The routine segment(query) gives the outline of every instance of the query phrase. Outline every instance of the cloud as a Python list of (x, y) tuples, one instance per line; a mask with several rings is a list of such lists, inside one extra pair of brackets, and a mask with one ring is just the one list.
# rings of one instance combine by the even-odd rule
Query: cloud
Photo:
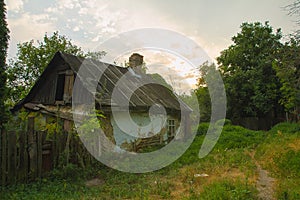
[(197, 78), (196, 74), (192, 73), (188, 73), (182, 78), (187, 79), (192, 79)]
[(23, 8), (24, 3), (28, 2), (25, 0), (26, 1), (22, 0), (7, 0), (6, 3), (7, 6), (7, 10), (14, 11), (14, 12), (18, 12), (24, 9)]
[(55, 6), (45, 9), (46, 13), (52, 16), (56, 16), (59, 20), (57, 26), (61, 31), (66, 32), (72, 37), (87, 40), (80, 42), (85, 43), (85, 47), (93, 48), (97, 42), (100, 42), (107, 39), (118, 31), (121, 24), (125, 17), (125, 11), (122, 9), (114, 9), (112, 5), (115, 5), (109, 1), (89, 0), (55, 0)]
[(154, 52), (148, 51), (151, 53), (147, 53), (147, 50), (145, 53), (145, 56), (146, 54), (145, 59), (146, 63), (150, 63), (154, 65), (171, 65), (173, 61), (174, 63), (175, 58), (170, 56), (163, 52), (158, 52), (152, 53)]
[(54, 25), (51, 21), (53, 20), (49, 15), (45, 14), (38, 14), (22, 13), (22, 15), (18, 18), (8, 18), (8, 26), (11, 31), (11, 35), (12, 39), (17, 40), (17, 42), (21, 42), (26, 41), (33, 39), (40, 39), (45, 33), (46, 32), (52, 32), (56, 30), (56, 29)]
[(8, 53), (8, 58), (14, 58), (17, 52), (17, 44), (32, 40), (41, 40), (46, 32), (51, 33), (57, 30), (57, 29), (54, 23), (55, 19), (46, 14), (33, 14), (25, 12), (17, 14), (21, 17), (15, 18), (7, 18), (8, 23), (8, 27), (10, 31), (10, 37)]
[(76, 32), (80, 30), (81, 29), (77, 26), (76, 25), (73, 29), (74, 32)]
[(61, 10), (66, 9), (70, 9), (79, 8), (81, 7), (79, 2), (81, 1), (75, 0), (60, 0), (56, 1), (57, 3), (58, 10), (59, 9)]

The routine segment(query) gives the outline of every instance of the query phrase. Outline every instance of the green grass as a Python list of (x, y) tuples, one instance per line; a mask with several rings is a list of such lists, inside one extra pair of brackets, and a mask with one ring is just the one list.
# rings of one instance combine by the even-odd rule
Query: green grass
[(256, 194), (257, 193), (254, 187), (253, 186), (249, 186), (247, 182), (238, 181), (226, 180), (227, 179), (205, 186), (204, 190), (205, 191), (198, 196), (195, 196), (195, 199), (206, 200), (218, 200), (220, 199), (225, 200), (229, 199), (244, 200), (257, 199)]
[[(255, 157), (262, 167), (270, 172), (273, 177), (277, 179), (276, 190), (276, 195), (278, 199), (300, 199), (300, 131), (300, 125), (296, 124), (291, 124), (283, 123), (276, 126), (271, 130), (267, 132), (259, 131), (252, 131), (241, 127), (228, 124), (224, 127), (222, 134), (217, 144), (211, 153), (203, 159), (198, 159), (198, 153), (204, 138), (204, 134), (196, 136), (194, 141), (190, 147), (179, 159), (169, 166), (165, 168), (154, 172), (143, 174), (133, 174), (121, 172), (100, 165), (96, 168), (83, 170), (73, 165), (69, 165), (62, 169), (56, 170), (49, 176), (37, 182), (28, 184), (21, 184), (1, 188), (0, 199), (121, 199), (257, 199), (258, 192), (255, 187), (256, 175), (256, 167), (255, 163), (248, 152), (256, 152)], [(98, 186), (88, 187), (85, 184), (85, 180), (97, 177), (105, 183)], [(208, 177), (195, 177), (195, 174), (200, 174), (205, 173), (209, 175)]]
[(277, 179), (277, 184), (276, 191), (277, 199), (286, 199), (293, 200), (300, 199), (300, 124), (280, 123), (272, 128), (267, 134), (267, 138), (257, 148), (255, 157), (259, 160), (263, 167), (269, 171), (270, 171), (272, 176)]

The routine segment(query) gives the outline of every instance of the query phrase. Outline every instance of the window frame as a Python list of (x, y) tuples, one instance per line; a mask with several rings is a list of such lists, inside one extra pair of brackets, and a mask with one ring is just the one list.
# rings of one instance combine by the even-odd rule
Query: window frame
[(168, 119), (167, 122), (167, 133), (168, 139), (173, 139), (175, 137), (176, 127), (176, 123), (175, 119)]

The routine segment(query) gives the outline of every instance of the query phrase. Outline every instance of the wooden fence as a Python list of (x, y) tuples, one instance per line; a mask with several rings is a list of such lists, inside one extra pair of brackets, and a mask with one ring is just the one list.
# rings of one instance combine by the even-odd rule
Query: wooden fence
[(1, 130), (0, 141), (0, 184), (2, 186), (19, 182), (28, 182), (42, 177), (54, 168), (58, 166), (61, 154), (61, 153), (65, 151), (67, 141), (68, 143), (69, 152), (75, 152), (75, 156), (70, 153), (67, 157), (67, 162), (78, 163), (82, 166), (89, 161), (91, 161), (91, 157), (83, 146), (78, 138), (72, 137), (66, 132), (52, 134), (52, 139), (46, 139), (47, 135), (47, 131), (34, 131), (34, 118), (28, 118), (27, 131), (11, 131)]
[[(83, 168), (98, 161), (94, 159), (84, 146), (78, 136), (75, 136), (74, 134), (63, 131), (59, 133), (49, 133), (45, 131), (36, 131), (34, 128), (34, 117), (28, 117), (27, 130), (21, 131), (14, 131), (0, 130), (0, 185), (4, 186), (21, 182), (25, 183), (45, 176), (52, 169), (67, 165), (69, 163), (75, 164)], [(165, 142), (162, 134), (148, 138), (142, 138), (138, 139), (132, 143), (127, 144), (128, 150), (138, 152), (145, 148), (159, 144), (164, 144)], [(100, 136), (94, 144), (90, 144), (91, 150), (96, 153), (100, 153), (105, 146), (100, 146), (101, 139)]]

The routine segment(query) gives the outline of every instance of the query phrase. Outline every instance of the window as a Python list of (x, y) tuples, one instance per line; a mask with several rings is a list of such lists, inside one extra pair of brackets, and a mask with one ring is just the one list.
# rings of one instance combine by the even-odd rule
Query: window
[(167, 126), (168, 130), (168, 137), (169, 139), (173, 139), (175, 135), (175, 120), (173, 119), (169, 119), (168, 122), (168, 128)]
[(56, 87), (56, 91), (55, 100), (58, 101), (63, 101), (64, 92), (65, 82), (65, 74), (58, 74), (57, 79)]
[(56, 103), (62, 104), (71, 103), (72, 92), (74, 81), (74, 76), (75, 76), (72, 70), (67, 70), (63, 72), (59, 72), (57, 76), (56, 89), (55, 99)]

